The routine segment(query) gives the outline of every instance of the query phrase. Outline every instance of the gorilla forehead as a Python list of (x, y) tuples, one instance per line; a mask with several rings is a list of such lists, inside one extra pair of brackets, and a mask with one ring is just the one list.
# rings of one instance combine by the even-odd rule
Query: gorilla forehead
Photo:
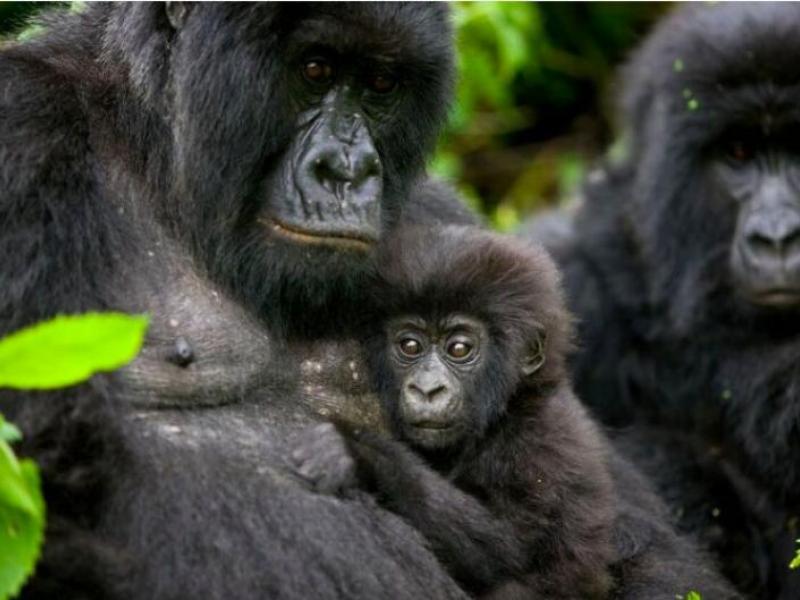
[(450, 50), (448, 40), (450, 29), (447, 9), (442, 5), (424, 2), (404, 3), (360, 3), (288, 3), (266, 10), (278, 10), (277, 23), (288, 29), (296, 39), (324, 45), (344, 54), (359, 56), (381, 56), (402, 62), (437, 63), (441, 61), (450, 62)]
[[(658, 96), (674, 117), (690, 121), (701, 116), (702, 110), (687, 110), (687, 97), (696, 98), (700, 107), (715, 108), (741, 118), (743, 112), (790, 110), (795, 107), (800, 96), (800, 72), (797, 68), (796, 58), (800, 53), (800, 5), (793, 3), (720, 3), (711, 5), (685, 6), (664, 20), (624, 72), (626, 85), (621, 108), (628, 113), (641, 113)], [(708, 119), (704, 119), (703, 131), (709, 131)]]

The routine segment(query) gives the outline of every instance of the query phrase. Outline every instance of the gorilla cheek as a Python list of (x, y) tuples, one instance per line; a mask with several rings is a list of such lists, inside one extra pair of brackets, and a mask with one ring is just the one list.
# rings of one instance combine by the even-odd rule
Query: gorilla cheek
[(269, 204), (259, 220), (279, 236), (299, 244), (317, 244), (366, 250), (379, 238), (383, 187), (381, 163), (363, 116), (351, 103), (336, 103), (332, 101), (301, 115), (301, 127), (279, 165), (273, 181), (268, 190)]

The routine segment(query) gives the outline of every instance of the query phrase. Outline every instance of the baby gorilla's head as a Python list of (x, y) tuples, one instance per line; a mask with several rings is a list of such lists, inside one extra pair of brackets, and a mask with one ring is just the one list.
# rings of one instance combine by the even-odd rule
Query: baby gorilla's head
[(563, 303), (557, 271), (547, 254), (539, 247), (472, 228), (448, 227), (435, 229), (411, 228), (397, 233), (382, 247), (379, 259), (379, 291), (383, 330), (372, 347), (371, 358), (384, 405), (397, 434), (413, 445), (426, 450), (445, 449), (481, 435), (504, 415), (520, 394), (544, 394), (565, 379), (564, 357), (570, 343), (570, 320)]

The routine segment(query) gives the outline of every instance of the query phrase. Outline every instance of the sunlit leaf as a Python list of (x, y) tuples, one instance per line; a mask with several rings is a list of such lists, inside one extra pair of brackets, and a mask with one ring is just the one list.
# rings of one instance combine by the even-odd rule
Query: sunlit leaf
[(84, 381), (97, 372), (110, 371), (119, 368), (134, 358), (141, 347), (148, 322), (145, 316), (134, 316), (117, 313), (88, 313), (83, 315), (63, 316), (23, 329), (0, 340), (0, 387), (9, 387), (21, 389), (52, 389), (71, 385)]
[(45, 512), (44, 502), (41, 494), (38, 470), (35, 464), (29, 460), (18, 461), (8, 445), (0, 440), (0, 598), (8, 598), (16, 594), (26, 579), (32, 572), (40, 553), (43, 539)]

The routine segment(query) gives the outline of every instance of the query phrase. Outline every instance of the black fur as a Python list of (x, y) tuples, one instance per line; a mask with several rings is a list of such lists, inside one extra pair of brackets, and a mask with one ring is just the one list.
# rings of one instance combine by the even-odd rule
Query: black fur
[[(364, 495), (344, 502), (313, 494), (286, 465), (287, 442), (296, 429), (331, 413), (369, 422), (378, 411), (361, 410), (369, 396), (358, 376), (363, 360), (339, 322), (360, 305), (359, 283), (369, 272), (370, 257), (345, 250), (294, 246), (255, 228), (252, 217), (269, 196), (272, 172), (293, 140), (298, 98), (287, 87), (292, 47), (302, 39), (336, 45), (344, 55), (365, 60), (377, 55), (393, 59), (405, 76), (398, 110), (373, 113), (373, 139), (383, 165), (382, 227), (389, 231), (400, 219), (473, 220), (465, 211), (445, 203), (403, 207), (402, 200), (417, 182), (447, 108), (452, 83), (449, 22), (445, 7), (423, 4), (403, 5), (189, 4), (185, 17), (169, 19), (162, 3), (98, 4), (77, 13), (53, 12), (43, 17), (45, 32), (28, 42), (2, 45), (0, 61), (0, 335), (55, 314), (110, 308), (151, 314), (151, 328), (141, 356), (123, 371), (62, 392), (39, 394), (2, 393), (0, 408), (25, 429), (20, 451), (41, 463), (48, 509), (48, 529), (43, 561), (22, 595), (27, 598), (379, 598), (464, 597), (417, 532)], [(176, 344), (189, 349), (184, 360), (174, 361)]]
[[(564, 310), (557, 273), (541, 249), (468, 228), (450, 227), (435, 231), (417, 228), (395, 235), (382, 251), (379, 288), (383, 310), (375, 337), (369, 343), (374, 375), (386, 412), (395, 423), (394, 439), (346, 426), (318, 426), (299, 437), (294, 455), (299, 472), (321, 491), (346, 497), (351, 489), (368, 489), (386, 507), (402, 516), (429, 539), (435, 553), (470, 593), (493, 598), (666, 598), (696, 589), (709, 598), (737, 597), (690, 542), (675, 535), (665, 508), (634, 468), (614, 452), (572, 393), (563, 358), (570, 347), (570, 318)], [(462, 442), (436, 450), (404, 442), (397, 409), (399, 384), (388, 350), (383, 322), (396, 316), (419, 315), (428, 323), (454, 313), (476, 318), (488, 325), (490, 341), (480, 356), (484, 367), (467, 383), (478, 387), (469, 394), (471, 431)], [(520, 372), (521, 356), (544, 329), (546, 361), (528, 380)]]
[(800, 588), (800, 573), (788, 570), (796, 538), (800, 537), (800, 405), (798, 401), (800, 326), (796, 311), (768, 311), (746, 302), (738, 292), (729, 267), (737, 208), (721, 202), (708, 177), (710, 154), (737, 122), (770, 123), (772, 136), (795, 131), (800, 120), (800, 79), (796, 65), (800, 52), (800, 10), (796, 5), (724, 4), (684, 8), (666, 20), (639, 51), (621, 77), (624, 84), (619, 117), (629, 156), (598, 171), (587, 186), (585, 204), (571, 226), (569, 244), (562, 239), (553, 247), (564, 270), (570, 305), (579, 317), (582, 350), (574, 365), (577, 390), (607, 423), (625, 428), (619, 444), (654, 476), (686, 529), (699, 533), (718, 554), (718, 563), (742, 590), (757, 598), (794, 598)]

